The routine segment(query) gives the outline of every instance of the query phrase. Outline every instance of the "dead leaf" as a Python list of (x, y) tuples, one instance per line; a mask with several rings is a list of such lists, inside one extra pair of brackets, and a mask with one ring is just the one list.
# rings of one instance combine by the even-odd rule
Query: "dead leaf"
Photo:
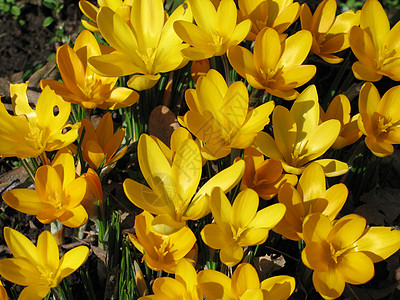
[(366, 218), (368, 224), (379, 225), (383, 226), (392, 225), (397, 218), (400, 214), (400, 189), (382, 188), (377, 187), (369, 192), (361, 196), (360, 200), (365, 203), (356, 208), (355, 213), (360, 215)]
[(161, 140), (165, 144), (170, 148), (170, 139), (173, 131), (179, 127), (179, 124), (174, 114), (170, 110), (167, 106), (160, 105), (153, 109), (150, 115), (149, 122), (149, 134), (155, 136)]
[(271, 254), (273, 255), (267, 255), (259, 257), (255, 257), (253, 260), (254, 266), (258, 272), (259, 278), (266, 278), (268, 274), (269, 274), (274, 271), (278, 270), (284, 267), (286, 262), (285, 258), (281, 255), (279, 256), (275, 254)]

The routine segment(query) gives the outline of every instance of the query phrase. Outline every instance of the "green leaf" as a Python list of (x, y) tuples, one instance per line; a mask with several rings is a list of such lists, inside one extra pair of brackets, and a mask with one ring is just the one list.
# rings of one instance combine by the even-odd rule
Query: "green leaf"
[(18, 17), (21, 13), (21, 11), (19, 7), (17, 6), (12, 6), (11, 10), (11, 14), (14, 16)]
[(54, 18), (50, 16), (49, 16), (45, 18), (42, 25), (43, 27), (47, 27), (53, 23), (54, 22)]

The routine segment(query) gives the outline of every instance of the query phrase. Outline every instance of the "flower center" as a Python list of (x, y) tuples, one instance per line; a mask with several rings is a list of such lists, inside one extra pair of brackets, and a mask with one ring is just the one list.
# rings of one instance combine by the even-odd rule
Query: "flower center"
[(163, 241), (158, 249), (156, 246), (153, 247), (155, 251), (158, 256), (158, 261), (163, 263), (165, 258), (169, 252), (169, 237), (165, 236), (164, 238), (164, 236), (162, 237)]
[(56, 287), (57, 285), (54, 279), (54, 274), (48, 269), (42, 266), (38, 265), (37, 268), (39, 271), (41, 275), (40, 276), (40, 280), (47, 283), (48, 286), (52, 287)]

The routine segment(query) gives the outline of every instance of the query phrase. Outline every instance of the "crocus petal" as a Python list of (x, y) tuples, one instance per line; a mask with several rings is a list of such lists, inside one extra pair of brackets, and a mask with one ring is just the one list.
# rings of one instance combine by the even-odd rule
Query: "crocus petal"
[(355, 77), (360, 80), (373, 81), (373, 82), (378, 81), (382, 78), (382, 75), (378, 73), (376, 69), (367, 65), (362, 64), (361, 61), (356, 61), (352, 66), (352, 70)]
[(205, 244), (214, 249), (223, 249), (231, 246), (229, 242), (226, 237), (226, 233), (223, 231), (222, 227), (216, 224), (207, 224), (203, 229), (201, 232), (201, 237)]
[(157, 83), (161, 76), (160, 74), (155, 74), (157, 75), (135, 75), (130, 78), (127, 84), (130, 87), (136, 90), (140, 91), (152, 88)]
[(132, 31), (122, 18), (112, 10), (108, 7), (101, 7), (97, 15), (97, 23), (99, 28), (101, 32), (104, 37), (113, 48), (116, 49), (122, 53), (130, 53), (134, 49), (138, 48), (137, 40)]
[(242, 247), (234, 245), (231, 246), (222, 248), (220, 252), (220, 258), (222, 262), (228, 266), (232, 267), (239, 263), (242, 260), (243, 256), (243, 251)]
[(63, 225), (74, 228), (79, 227), (83, 225), (87, 222), (88, 216), (88, 215), (85, 209), (82, 205), (80, 205), (70, 210), (66, 210), (64, 214), (57, 219), (63, 224)]
[(125, 194), (132, 203), (138, 207), (151, 213), (157, 215), (169, 212), (169, 208), (167, 204), (163, 202), (164, 198), (161, 198), (150, 189), (147, 187), (139, 183), (128, 178), (124, 181), (123, 186)]
[(144, 68), (140, 68), (140, 63), (139, 59), (132, 61), (129, 57), (124, 54), (116, 51), (111, 53), (98, 56), (90, 57), (88, 61), (91, 68), (98, 74), (102, 76), (111, 76), (116, 77), (128, 75), (135, 73), (142, 73)]
[(313, 272), (313, 283), (316, 290), (326, 299), (335, 299), (339, 297), (343, 293), (345, 286), (345, 281), (337, 274), (335, 269), (329, 269), (325, 272)]
[(326, 177), (334, 177), (342, 175), (348, 172), (349, 168), (348, 164), (347, 163), (332, 159), (319, 159), (317, 160), (313, 161), (321, 165), (324, 171)]
[(400, 246), (400, 231), (393, 229), (389, 227), (370, 227), (366, 228), (361, 238), (356, 241), (356, 250), (365, 253), (371, 259), (373, 263), (376, 263), (386, 259), (398, 250)]
[(324, 198), (328, 200), (327, 205), (323, 212), (323, 213), (329, 217), (331, 221), (333, 221), (341, 210), (347, 199), (348, 191), (347, 187), (343, 184), (341, 183), (333, 186), (327, 190), (324, 194)]
[(295, 288), (295, 280), (292, 276), (281, 275), (279, 276), (275, 276), (268, 278), (261, 282), (261, 288), (263, 291), (263, 295), (268, 299), (272, 299), (281, 300), (288, 299), (293, 292)]
[(152, 222), (152, 228), (157, 232), (164, 235), (169, 235), (177, 232), (181, 229), (187, 224), (184, 222), (177, 221), (168, 214), (163, 214), (155, 217)]
[[(56, 131), (61, 130), (67, 121), (71, 111), (71, 104), (65, 101), (52, 90), (48, 87), (45, 88), (40, 95), (36, 107), (36, 112), (38, 119), (38, 125), (43, 131), (53, 133)], [(57, 109), (59, 111), (56, 113)]]
[(104, 109), (115, 110), (117, 109), (131, 106), (139, 100), (139, 94), (136, 92), (130, 89), (122, 87), (115, 87), (117, 88), (113, 88), (109, 94), (105, 95), (106, 99), (105, 103), (103, 105), (99, 106), (99, 108)]
[[(137, 39), (139, 49), (152, 49), (157, 48), (160, 36), (163, 28), (164, 22), (164, 12), (163, 3), (157, 0), (149, 0), (147, 1), (133, 1), (132, 4), (130, 20), (132, 26), (135, 30), (135, 34)], [(101, 31), (103, 28), (99, 26)]]
[(304, 202), (316, 199), (322, 196), (326, 189), (325, 175), (321, 166), (315, 163), (311, 163), (311, 164), (307, 166), (303, 172), (301, 177), (300, 177), (297, 189), (302, 196)]
[(231, 289), (231, 279), (223, 273), (213, 270), (203, 270), (198, 273), (197, 279), (198, 281), (198, 286), (201, 291), (207, 299), (226, 299), (222, 297), (225, 297), (228, 299), (234, 299)]
[(304, 159), (299, 161), (299, 165), (303, 165), (306, 161), (310, 161), (323, 155), (333, 144), (337, 138), (339, 134), (341, 126), (339, 120), (328, 120), (321, 124), (317, 127), (309, 134), (308, 138), (308, 142), (306, 146), (305, 145), (305, 150), (306, 154)]
[(275, 140), (268, 134), (264, 132), (260, 132), (256, 138), (254, 145), (256, 148), (258, 150), (268, 157), (280, 161), (284, 160), (284, 159), (279, 149), (276, 144)]
[(374, 59), (376, 50), (372, 40), (369, 34), (364, 30), (356, 26), (351, 29), (349, 37), (349, 42), (352, 50), (355, 55), (362, 64), (371, 67), (375, 67), (376, 63)]
[(39, 261), (39, 254), (36, 247), (34, 245), (29, 239), (19, 232), (9, 227), (4, 227), (4, 238), (11, 252), (15, 258), (23, 258), (30, 262), (35, 262)]
[(386, 37), (390, 30), (390, 26), (388, 18), (386, 13), (379, 1), (366, 1), (362, 9), (360, 20), (360, 28), (366, 30), (371, 37), (375, 47), (375, 49), (381, 49), (385, 41)]
[(161, 298), (165, 299), (169, 298), (174, 299), (184, 299), (187, 293), (185, 286), (185, 285), (178, 281), (172, 278), (168, 277), (160, 277), (162, 278), (157, 278), (154, 282), (152, 287), (153, 291), (157, 298)]
[(314, 214), (308, 215), (305, 219), (303, 223), (303, 232), (304, 240), (306, 244), (314, 242), (321, 244), (328, 239), (328, 235), (332, 228), (332, 225), (329, 219), (324, 215), (316, 213)]
[(362, 284), (368, 281), (373, 277), (375, 272), (373, 263), (369, 257), (365, 254), (357, 251), (357, 252), (346, 253), (346, 255), (343, 255), (338, 262), (337, 268), (337, 272), (340, 273), (344, 281), (353, 284)]
[[(257, 69), (254, 62), (253, 55), (250, 51), (245, 48), (238, 46), (233, 46), (228, 50), (227, 55), (230, 63), (237, 73), (243, 77), (247, 79), (248, 76), (252, 76), (254, 78), (258, 78), (259, 76)], [(263, 87), (259, 83), (259, 86), (254, 86), (257, 88)]]
[(232, 208), (231, 217), (231, 221), (230, 223), (234, 226), (238, 228), (243, 228), (247, 227), (254, 218), (256, 214), (258, 207), (259, 202), (259, 198), (257, 194), (254, 190), (250, 189), (246, 189), (238, 194), (233, 204)]
[(20, 294), (18, 298), (20, 300), (40, 300), (46, 297), (46, 296), (50, 291), (50, 287), (47, 285), (30, 285), (23, 289)]
[(259, 289), (260, 285), (259, 278), (256, 269), (252, 265), (247, 263), (243, 263), (238, 266), (232, 276), (232, 282), (231, 284), (232, 288), (232, 292), (239, 298), (246, 290), (250, 290)]
[(212, 190), (210, 200), (210, 205), (213, 216), (216, 222), (219, 226), (224, 226), (230, 223), (234, 213), (232, 209), (231, 205), (224, 192), (221, 188), (217, 187)]
[[(277, 106), (273, 112), (272, 121), (274, 125), (273, 129), (274, 131), (275, 142), (277, 147), (284, 158), (286, 162), (290, 162), (295, 143), (296, 143), (297, 131), (297, 125), (294, 118), (289, 110), (282, 106)], [(266, 154), (268, 152), (264, 152), (265, 155), (269, 156), (274, 159), (276, 158)]]
[(278, 32), (271, 28), (267, 27), (258, 34), (254, 47), (254, 59), (257, 68), (262, 70), (266, 75), (271, 70), (275, 70), (278, 62), (281, 57), (282, 52), (281, 48), (281, 44)]
[(331, 242), (335, 249), (344, 249), (352, 244), (357, 241), (364, 231), (366, 224), (366, 220), (362, 217), (354, 214), (350, 214), (343, 217), (335, 223), (333, 227), (328, 236), (328, 240)]
[(10, 94), (12, 102), (13, 110), (15, 115), (26, 115), (29, 119), (33, 118), (36, 118), (36, 114), (34, 110), (29, 106), (27, 95), (28, 82), (24, 83), (18, 84), (11, 84), (10, 87)]
[(318, 96), (317, 91), (315, 85), (311, 85), (302, 92), (293, 104), (290, 111), (297, 125), (297, 136), (296, 143), (303, 141), (310, 132), (316, 127), (317, 127), (320, 121), (319, 118), (319, 113)]
[[(168, 161), (163, 154), (161, 150), (155, 141), (149, 136), (143, 133), (140, 137), (138, 145), (138, 154), (139, 164), (144, 177), (149, 185), (156, 194), (160, 196), (166, 194), (171, 194), (170, 199), (173, 199), (175, 194), (175, 184), (174, 180), (171, 176), (171, 167)], [(167, 192), (166, 187), (171, 187), (172, 190), (168, 191)]]
[(394, 148), (392, 144), (382, 142), (377, 140), (373, 137), (368, 136), (365, 138), (365, 142), (367, 146), (375, 156), (382, 157), (384, 157), (390, 155), (394, 152)]
[(64, 254), (60, 261), (60, 264), (59, 269), (57, 274), (60, 281), (62, 277), (63, 278), (69, 275), (78, 269), (87, 259), (89, 255), (89, 248), (85, 246), (79, 246)]
[(205, 1), (189, 0), (189, 1), (193, 14), (195, 20), (197, 25), (201, 28), (207, 32), (212, 32), (216, 29), (217, 15), (216, 9), (211, 1)]
[(258, 211), (255, 217), (250, 223), (248, 227), (273, 228), (283, 217), (285, 213), (286, 209), (285, 205), (281, 203), (278, 203), (271, 205)]
[(326, 33), (331, 27), (335, 19), (335, 17), (337, 6), (336, 1), (332, 0), (326, 0), (321, 3), (317, 8), (313, 16), (313, 18), (311, 28), (311, 32), (313, 32)]
[(80, 87), (86, 80), (85, 71), (85, 66), (77, 54), (72, 48), (67, 45), (62, 45), (57, 51), (57, 65), (59, 69), (65, 85), (73, 94), (80, 95), (84, 100), (85, 96), (83, 92)]
[(39, 211), (41, 211), (44, 205), (42, 201), (38, 196), (35, 190), (27, 189), (14, 189), (7, 192), (3, 195), (3, 199), (8, 205), (17, 210), (24, 213), (33, 215), (37, 215)]
[(308, 55), (311, 47), (312, 41), (312, 36), (310, 32), (306, 30), (302, 30), (287, 38), (285, 42), (284, 50), (280, 59), (277, 65), (277, 68), (286, 67), (284, 68), (295, 66), (302, 64)]
[(59, 267), (59, 251), (57, 243), (55, 239), (52, 234), (48, 231), (44, 231), (39, 235), (37, 243), (37, 247), (38, 257), (40, 258), (40, 262), (50, 270), (51, 272), (56, 273)]

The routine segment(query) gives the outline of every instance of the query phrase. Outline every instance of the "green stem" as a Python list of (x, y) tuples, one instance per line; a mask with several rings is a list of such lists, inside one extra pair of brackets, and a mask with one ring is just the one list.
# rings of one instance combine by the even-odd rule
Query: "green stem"
[(34, 181), (35, 183), (35, 175), (31, 167), (28, 162), (24, 159), (21, 159), (21, 162), (23, 166), (27, 172), (33, 183)]

